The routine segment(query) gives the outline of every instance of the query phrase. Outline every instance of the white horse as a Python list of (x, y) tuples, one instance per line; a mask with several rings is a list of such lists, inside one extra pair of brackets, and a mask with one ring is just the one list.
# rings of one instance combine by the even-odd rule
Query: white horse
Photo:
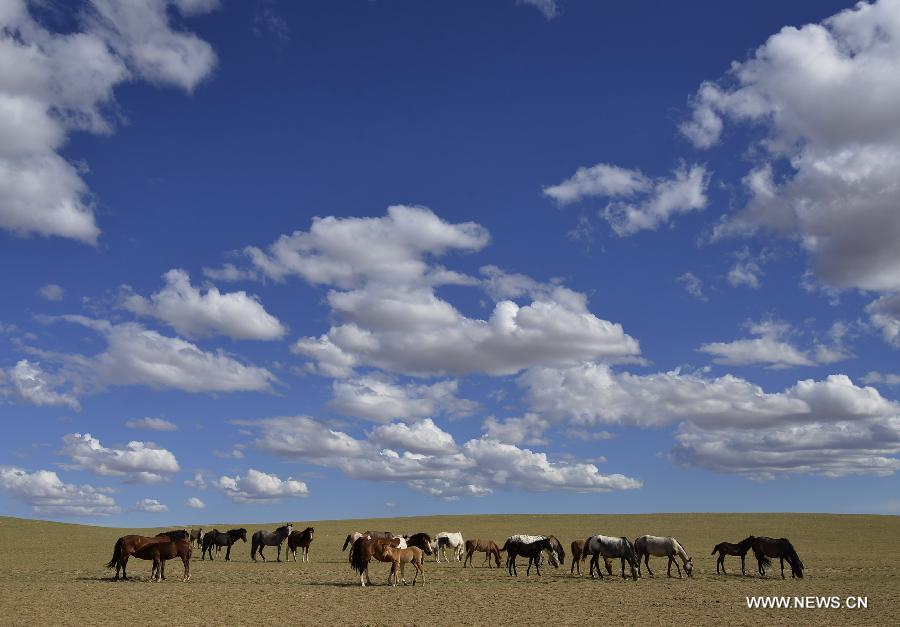
[(439, 562), (442, 555), (447, 562), (451, 561), (444, 554), (444, 548), (448, 546), (453, 548), (455, 552), (456, 561), (462, 561), (464, 549), (464, 541), (461, 532), (439, 532), (435, 537), (431, 544), (435, 557), (435, 561)]
[(676, 555), (680, 558), (684, 566), (684, 570), (688, 577), (692, 577), (693, 568), (692, 559), (681, 544), (673, 537), (665, 537), (645, 535), (635, 539), (634, 546), (638, 562), (638, 570), (640, 574), (640, 559), (643, 558), (650, 577), (654, 577), (649, 565), (649, 557), (668, 557), (668, 576), (671, 577), (671, 565), (675, 563), (679, 578), (682, 578), (681, 568), (674, 559)]
[[(508, 537), (501, 550), (501, 551), (505, 551), (509, 543), (514, 542), (519, 542), (523, 544), (530, 544), (537, 541), (549, 538), (552, 536), (539, 535), (515, 534), (509, 537)], [(559, 544), (554, 537), (553, 540), (556, 542), (552, 542), (554, 550), (548, 552), (550, 564), (554, 568), (558, 568), (560, 564), (557, 554)], [(543, 560), (543, 553), (542, 551), (540, 559)]]
[(595, 569), (602, 580), (603, 576), (599, 564), (599, 557), (620, 558), (622, 577), (626, 579), (624, 568), (625, 562), (629, 563), (633, 580), (637, 580), (639, 570), (639, 566), (634, 547), (626, 537), (617, 538), (599, 534), (588, 538), (585, 542), (585, 554), (592, 555), (590, 566), (590, 574), (593, 579)]

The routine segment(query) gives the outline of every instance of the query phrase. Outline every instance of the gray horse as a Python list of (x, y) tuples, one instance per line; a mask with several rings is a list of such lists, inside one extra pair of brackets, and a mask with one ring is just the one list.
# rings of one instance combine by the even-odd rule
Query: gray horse
[(626, 579), (624, 568), (626, 560), (629, 564), (633, 580), (637, 580), (639, 566), (635, 552), (634, 547), (626, 537), (612, 537), (599, 534), (588, 538), (585, 542), (585, 553), (591, 555), (590, 568), (590, 574), (593, 579), (595, 569), (602, 580), (599, 563), (599, 557), (620, 558), (621, 562), (622, 578)]
[(252, 538), (251, 559), (256, 562), (257, 553), (266, 562), (263, 551), (265, 546), (278, 546), (278, 551), (277, 562), (281, 561), (280, 556), (283, 542), (287, 539), (293, 530), (292, 523), (288, 523), (272, 532), (260, 530), (253, 534)]

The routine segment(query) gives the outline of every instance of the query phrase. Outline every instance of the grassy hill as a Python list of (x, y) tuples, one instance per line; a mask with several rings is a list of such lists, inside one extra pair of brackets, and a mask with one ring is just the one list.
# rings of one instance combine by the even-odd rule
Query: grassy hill
[[(181, 562), (169, 562), (166, 583), (148, 584), (151, 563), (135, 559), (128, 563), (133, 582), (113, 582), (104, 565), (110, 558), (116, 537), (128, 533), (155, 534), (157, 529), (117, 529), (0, 517), (0, 624), (58, 624), (87, 625), (113, 623), (204, 624), (568, 624), (676, 623), (685, 624), (900, 624), (900, 517), (851, 515), (791, 514), (653, 514), (649, 515), (535, 515), (453, 516), (333, 521), (292, 521), (297, 526), (315, 526), (310, 564), (274, 562), (275, 548), (265, 549), (270, 563), (251, 563), (249, 543), (236, 545), (230, 563), (201, 561), (196, 550), (190, 583), (180, 583)], [(377, 563), (370, 568), (374, 587), (361, 589), (340, 548), (347, 532), (367, 529), (414, 532), (462, 531), (464, 538), (492, 538), (501, 543), (511, 533), (553, 533), (566, 545), (567, 559), (560, 570), (547, 569), (543, 577), (510, 577), (502, 570), (425, 562), (426, 586), (388, 588), (385, 584), (389, 565)], [(596, 533), (634, 538), (645, 533), (676, 536), (695, 559), (694, 579), (667, 579), (664, 558), (650, 561), (657, 578), (629, 582), (613, 576), (600, 581), (570, 576), (569, 542)], [(729, 576), (716, 575), (712, 546), (723, 540), (735, 542), (749, 534), (790, 537), (807, 568), (804, 580), (781, 580), (776, 562), (767, 579), (756, 577), (753, 555), (748, 555), (748, 577), (741, 577), (739, 558), (726, 558)], [(832, 596), (868, 596), (868, 610), (747, 610), (745, 600), (747, 595)], [(250, 531), (276, 528), (283, 520), (267, 525), (214, 523), (221, 530), (242, 525)]]

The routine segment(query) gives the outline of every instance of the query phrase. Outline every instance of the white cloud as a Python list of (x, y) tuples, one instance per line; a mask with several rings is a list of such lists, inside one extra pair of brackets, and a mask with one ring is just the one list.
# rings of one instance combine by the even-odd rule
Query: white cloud
[(786, 27), (768, 39), (747, 61), (734, 63), (728, 77), (720, 83), (704, 83), (693, 100), (694, 117), (681, 128), (700, 148), (717, 143), (725, 121), (752, 124), (764, 130), (766, 138), (751, 150), (760, 157), (744, 181), (751, 200), (743, 209), (717, 226), (715, 236), (747, 234), (763, 229), (795, 239), (808, 252), (817, 275), (832, 286), (883, 291), (900, 290), (900, 257), (896, 253), (900, 236), (900, 214), (897, 210), (897, 172), (900, 162), (900, 82), (885, 79), (900, 74), (900, 1), (884, 0), (872, 3), (860, 3), (821, 22), (797, 28)]
[(642, 482), (619, 474), (604, 475), (592, 464), (575, 464), (563, 461), (553, 462), (544, 454), (502, 443), (489, 437), (471, 440), (462, 445), (456, 445), (452, 437), (429, 420), (409, 425), (398, 423), (377, 427), (366, 440), (358, 440), (343, 432), (337, 431), (308, 416), (272, 418), (238, 423), (261, 430), (255, 443), (262, 450), (290, 459), (338, 469), (351, 478), (377, 481), (404, 482), (413, 489), (436, 497), (451, 499), (467, 496), (484, 496), (496, 489), (516, 489), (538, 492), (555, 489), (591, 492), (639, 488)]
[(125, 426), (132, 429), (144, 429), (156, 431), (174, 431), (178, 429), (178, 426), (170, 421), (164, 419), (153, 417), (146, 417), (141, 419), (135, 419), (126, 421)]
[(69, 516), (102, 516), (114, 514), (120, 511), (113, 498), (104, 491), (89, 485), (64, 484), (54, 471), (41, 470), (31, 473), (15, 467), (0, 467), (0, 487), (8, 491), (12, 497), (31, 506), (36, 513)]
[(900, 347), (900, 292), (883, 296), (867, 305), (866, 310), (870, 317), (870, 322), (882, 332), (885, 341), (896, 347)]
[(148, 0), (124, 3), (107, 0), (92, 0), (88, 8), (75, 14), (79, 23), (68, 33), (54, 33), (32, 17), (24, 0), (7, 0), (0, 12), (0, 227), (21, 236), (32, 234), (67, 237), (94, 244), (101, 233), (93, 215), (93, 203), (83, 176), (86, 166), (68, 161), (58, 153), (73, 130), (107, 134), (115, 130), (107, 111), (115, 110), (114, 87), (127, 80), (142, 79), (161, 84), (172, 84), (189, 90), (212, 71), (216, 59), (211, 47), (192, 34), (172, 29), (168, 8), (173, 3), (185, 14), (211, 8), (210, 4)]
[(508, 418), (504, 420), (499, 420), (493, 417), (485, 418), (484, 425), (486, 436), (504, 443), (513, 444), (520, 444), (524, 442), (528, 444), (546, 444), (542, 437), (550, 423), (539, 415), (534, 413), (527, 413), (521, 418)]
[(152, 513), (162, 513), (168, 511), (168, 506), (155, 499), (145, 498), (134, 504), (133, 510), (138, 511)]
[(629, 197), (639, 193), (645, 193), (652, 190), (653, 184), (651, 180), (638, 170), (629, 169), (609, 164), (601, 163), (591, 167), (579, 167), (574, 175), (568, 179), (556, 185), (543, 188), (543, 194), (552, 198), (562, 205), (577, 202), (587, 197), (597, 196), (606, 197)]
[(900, 385), (900, 374), (890, 373), (882, 373), (875, 371), (871, 371), (862, 377), (862, 381), (867, 384), (874, 384), (878, 383), (890, 386), (895, 386)]
[(192, 487), (197, 489), (204, 490), (208, 487), (208, 483), (203, 473), (201, 472), (195, 472), (193, 479), (185, 480), (184, 485), (188, 487)]
[(422, 384), (399, 385), (382, 377), (367, 376), (358, 378), (333, 381), (333, 397), (329, 404), (331, 408), (342, 414), (375, 422), (388, 422), (394, 420), (415, 420), (442, 413), (461, 416), (469, 414), (477, 409), (478, 403), (457, 397), (458, 381), (452, 380), (439, 381), (430, 385)]
[(89, 357), (74, 355), (66, 356), (67, 367), (74, 371), (91, 386), (100, 387), (111, 385), (145, 385), (157, 388), (172, 388), (190, 392), (268, 391), (276, 377), (266, 369), (243, 364), (220, 350), (213, 352), (203, 351), (196, 345), (178, 338), (165, 336), (134, 323), (114, 324), (110, 322), (72, 315), (67, 315), (60, 318), (87, 327), (101, 334), (108, 341), (105, 352)]
[(559, 7), (558, 0), (517, 0), (518, 4), (528, 5), (536, 8), (548, 20), (553, 19), (559, 15)]
[(285, 326), (276, 318), (267, 312), (257, 298), (241, 291), (222, 294), (215, 286), (208, 286), (205, 293), (191, 285), (188, 273), (179, 269), (172, 269), (164, 275), (166, 286), (148, 299), (128, 291), (124, 297), (123, 306), (134, 313), (157, 318), (164, 321), (184, 336), (193, 338), (220, 334), (236, 339), (277, 340), (287, 332)]
[(14, 386), (17, 397), (26, 402), (39, 406), (67, 406), (76, 411), (80, 410), (80, 404), (73, 394), (59, 392), (54, 389), (58, 377), (48, 374), (41, 368), (40, 364), (32, 362), (26, 359), (21, 359), (14, 367), (9, 370), (8, 375), (10, 381)]
[(672, 457), (680, 463), (701, 466), (720, 472), (737, 473), (760, 478), (793, 473), (807, 473), (834, 476), (849, 474), (890, 474), (900, 467), (900, 405), (884, 398), (872, 387), (857, 387), (846, 375), (832, 375), (821, 381), (802, 380), (780, 393), (769, 393), (745, 380), (729, 375), (713, 379), (676, 371), (646, 375), (613, 372), (608, 366), (588, 364), (570, 369), (534, 369), (519, 377), (532, 408), (550, 420), (569, 422), (578, 426), (609, 424), (655, 427), (678, 424), (677, 445)]
[(708, 298), (703, 291), (702, 280), (691, 272), (686, 272), (675, 279), (684, 287), (684, 288), (687, 293), (702, 301), (708, 301)]
[(99, 440), (87, 433), (74, 433), (63, 436), (64, 445), (60, 453), (68, 456), (77, 468), (102, 476), (128, 476), (131, 481), (139, 483), (156, 483), (180, 471), (178, 462), (172, 452), (141, 441), (131, 441), (122, 449), (104, 447)]
[(742, 285), (755, 289), (760, 288), (760, 279), (763, 273), (762, 266), (768, 261), (769, 255), (765, 251), (757, 255), (753, 255), (750, 251), (748, 247), (744, 247), (734, 253), (735, 263), (729, 271), (727, 275), (727, 280), (734, 288)]
[(189, 497), (185, 502), (186, 506), (193, 509), (202, 509), (206, 507), (206, 504), (200, 499), (196, 497)]
[(45, 300), (53, 302), (61, 301), (63, 299), (65, 292), (63, 288), (56, 284), (48, 284), (38, 289), (38, 295)]
[(242, 504), (263, 504), (276, 503), (286, 497), (305, 497), (310, 494), (306, 483), (289, 478), (282, 481), (277, 475), (265, 473), (251, 468), (243, 477), (239, 475), (234, 477), (222, 476), (216, 483), (216, 487), (232, 501)]

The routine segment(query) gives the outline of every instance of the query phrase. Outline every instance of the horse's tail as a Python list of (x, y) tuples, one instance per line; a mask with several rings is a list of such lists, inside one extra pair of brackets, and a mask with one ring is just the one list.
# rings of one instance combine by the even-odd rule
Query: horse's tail
[(784, 539), (788, 552), (787, 558), (793, 570), (799, 578), (803, 578), (803, 572), (804, 566), (793, 546), (788, 539)]
[(498, 549), (502, 552), (506, 552), (508, 551), (509, 543), (509, 539), (507, 539), (502, 547), (503, 548)]
[(711, 553), (711, 555), (713, 555), (720, 551), (720, 549), (724, 543), (718, 543), (713, 549)]
[(365, 540), (365, 537), (359, 537), (352, 545), (349, 556), (349, 562), (354, 570), (361, 575), (366, 570), (367, 566), (363, 555), (362, 544)]
[(255, 559), (255, 556), (260, 542), (255, 533), (251, 539), (251, 559)]
[(119, 538), (115, 544), (112, 559), (106, 564), (106, 568), (114, 568), (118, 565), (122, 558), (122, 553), (124, 541), (123, 538)]

